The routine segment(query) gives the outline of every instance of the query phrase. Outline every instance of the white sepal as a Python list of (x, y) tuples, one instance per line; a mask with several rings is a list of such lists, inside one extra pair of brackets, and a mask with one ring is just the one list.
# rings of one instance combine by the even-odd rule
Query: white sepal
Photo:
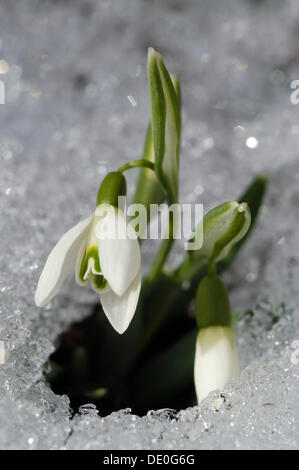
[(52, 250), (48, 257), (43, 270), (39, 279), (35, 296), (35, 302), (37, 306), (41, 307), (47, 304), (56, 294), (64, 281), (74, 268), (76, 261), (78, 251), (84, 239), (88, 235), (89, 226), (93, 216), (92, 214), (91, 216), (80, 222), (73, 227), (67, 232), (63, 236)]
[[(99, 256), (102, 274), (108, 282), (111, 288), (117, 296), (122, 296), (126, 291), (131, 283), (135, 278), (140, 269), (141, 259), (140, 248), (135, 231), (127, 223), (125, 215), (121, 210), (111, 206), (105, 206), (105, 216), (99, 218), (96, 228), (96, 235), (98, 239)], [(98, 208), (96, 214), (99, 212)]]
[(120, 334), (124, 333), (128, 327), (134, 315), (137, 306), (141, 285), (141, 268), (135, 278), (125, 293), (121, 296), (116, 295), (112, 290), (102, 293), (100, 293), (100, 300), (104, 311), (113, 328)]
[(194, 378), (198, 404), (212, 391), (217, 389), (222, 390), (227, 383), (238, 377), (239, 373), (239, 363), (236, 345), (233, 331), (230, 327), (212, 326), (200, 330), (197, 337), (196, 344), (194, 371)]

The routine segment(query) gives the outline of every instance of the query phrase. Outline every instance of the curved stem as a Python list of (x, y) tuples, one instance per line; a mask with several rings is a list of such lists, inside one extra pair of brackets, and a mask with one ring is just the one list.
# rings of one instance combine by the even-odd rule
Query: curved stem
[(150, 169), (153, 171), (155, 171), (155, 167), (154, 163), (144, 159), (139, 159), (141, 160), (136, 160), (123, 165), (118, 170), (118, 172), (122, 173), (127, 170), (130, 169), (140, 167), (145, 167)]

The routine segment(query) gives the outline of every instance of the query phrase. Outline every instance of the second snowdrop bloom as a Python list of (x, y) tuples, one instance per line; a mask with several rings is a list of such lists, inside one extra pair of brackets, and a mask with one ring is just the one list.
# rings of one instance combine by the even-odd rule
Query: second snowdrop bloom
[(235, 342), (234, 333), (230, 327), (212, 326), (213, 327), (204, 328), (199, 331), (196, 342), (195, 360), (194, 367), (194, 373), (195, 385), (198, 403), (205, 398), (212, 391), (217, 389), (222, 390), (227, 383), (237, 378), (239, 374), (239, 364), (237, 351)]
[(209, 273), (200, 283), (196, 296), (195, 310), (199, 331), (196, 341), (194, 368), (194, 380), (198, 404), (212, 391), (217, 389), (222, 390), (227, 383), (238, 377), (239, 373), (239, 363), (237, 350), (233, 331), (231, 327), (231, 312), (229, 300), (224, 284), (218, 276), (214, 273)]
[(39, 280), (35, 296), (35, 301), (38, 306), (44, 306), (55, 296), (66, 278), (74, 268), (77, 283), (82, 286), (90, 283), (93, 290), (99, 295), (103, 310), (115, 330), (121, 334), (128, 328), (137, 307), (141, 284), (141, 259), (139, 243), (135, 232), (127, 222), (125, 215), (118, 205), (118, 196), (126, 195), (126, 186), (125, 179), (122, 174), (114, 172), (108, 174), (103, 181), (98, 194), (97, 207), (93, 214), (70, 229), (60, 240), (49, 255)]

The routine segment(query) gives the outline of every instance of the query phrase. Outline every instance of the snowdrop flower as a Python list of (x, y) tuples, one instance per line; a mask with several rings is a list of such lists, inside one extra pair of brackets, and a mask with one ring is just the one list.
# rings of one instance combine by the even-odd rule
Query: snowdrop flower
[(234, 333), (231, 327), (231, 311), (228, 296), (224, 285), (218, 276), (214, 273), (207, 275), (200, 283), (196, 296), (196, 316), (199, 329), (196, 342), (194, 368), (194, 379), (197, 398), (199, 404), (212, 391), (216, 389), (222, 390), (226, 384), (239, 376), (239, 362)]
[(194, 377), (197, 399), (199, 404), (211, 391), (217, 389), (222, 390), (226, 384), (239, 376), (239, 364), (237, 351), (235, 342), (234, 333), (230, 327), (212, 326), (213, 327), (204, 328), (199, 331), (196, 342), (196, 347), (194, 369)]
[(135, 312), (139, 296), (141, 284), (141, 260), (140, 249), (136, 234), (132, 228), (127, 222), (124, 213), (118, 206), (118, 196), (126, 195), (126, 183), (122, 173), (114, 172), (108, 174), (103, 181), (98, 193), (97, 206), (95, 212), (65, 233), (49, 255), (39, 280), (35, 296), (35, 303), (41, 307), (45, 305), (56, 295), (67, 276), (75, 269), (76, 282), (83, 287), (90, 282), (92, 289), (99, 295), (102, 307), (108, 319), (116, 331), (121, 334), (127, 329)]

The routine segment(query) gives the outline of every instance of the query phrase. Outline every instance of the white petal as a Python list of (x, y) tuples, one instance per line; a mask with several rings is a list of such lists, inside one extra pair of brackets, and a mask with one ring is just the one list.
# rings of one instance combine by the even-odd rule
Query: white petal
[(140, 269), (141, 259), (139, 243), (135, 232), (127, 222), (124, 214), (122, 211), (111, 206), (106, 206), (106, 215), (99, 219), (96, 228), (96, 235), (98, 239), (99, 254), (101, 270), (105, 278), (108, 282), (112, 289), (118, 296), (122, 296), (126, 291)]
[(212, 391), (216, 389), (222, 390), (227, 383), (234, 379), (239, 375), (238, 358), (233, 331), (228, 327), (216, 327), (202, 328), (197, 336), (194, 369), (194, 375), (195, 385), (198, 403), (205, 398)]
[(53, 249), (49, 255), (43, 270), (39, 279), (35, 297), (35, 304), (41, 307), (48, 303), (56, 294), (66, 278), (75, 266), (77, 254), (81, 244), (88, 233), (90, 223), (92, 219), (93, 215), (80, 222), (63, 235), (63, 236)]
[(100, 300), (104, 311), (113, 328), (120, 334), (124, 333), (128, 327), (134, 315), (137, 306), (141, 285), (141, 270), (139, 270), (138, 274), (123, 296), (118, 296), (111, 290), (100, 295)]

